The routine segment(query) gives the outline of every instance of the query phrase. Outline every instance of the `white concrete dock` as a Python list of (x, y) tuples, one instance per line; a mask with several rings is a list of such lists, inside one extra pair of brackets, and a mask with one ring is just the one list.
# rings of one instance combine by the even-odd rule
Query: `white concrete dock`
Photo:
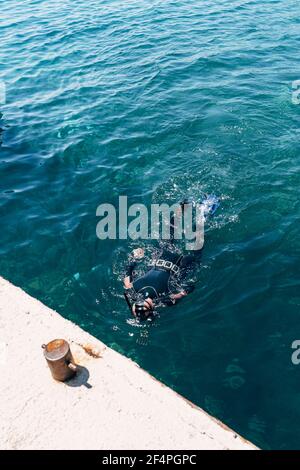
[[(158, 450), (171, 449), (256, 449), (253, 445), (199, 408), (153, 378), (135, 363), (109, 348), (92, 336), (10, 283), (0, 277), (0, 449), (154, 449)], [(69, 341), (75, 360), (82, 367), (79, 375), (66, 384), (53, 381), (40, 345), (56, 338), (63, 338)]]

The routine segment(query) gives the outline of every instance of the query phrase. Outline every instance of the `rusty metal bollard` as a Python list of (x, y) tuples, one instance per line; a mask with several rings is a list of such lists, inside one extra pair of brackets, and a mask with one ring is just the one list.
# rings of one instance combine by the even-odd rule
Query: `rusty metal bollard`
[(47, 344), (43, 344), (42, 347), (44, 350), (44, 355), (46, 359), (51, 372), (54, 379), (60, 381), (65, 381), (71, 378), (76, 374), (77, 368), (74, 362), (68, 342), (63, 339), (55, 339)]

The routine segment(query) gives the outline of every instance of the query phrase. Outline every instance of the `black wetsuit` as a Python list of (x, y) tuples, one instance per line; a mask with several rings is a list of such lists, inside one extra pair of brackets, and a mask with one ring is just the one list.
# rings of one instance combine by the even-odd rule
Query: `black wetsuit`
[[(176, 302), (172, 299), (171, 295), (179, 292), (185, 290), (187, 293), (193, 290), (193, 285), (182, 285), (187, 272), (187, 269), (198, 259), (200, 252), (197, 252), (197, 255), (185, 255), (179, 254), (164, 248), (154, 262), (152, 267), (143, 275), (135, 279), (133, 273), (137, 263), (136, 261), (132, 261), (128, 266), (126, 275), (130, 277), (133, 287), (131, 295), (133, 298), (138, 297), (146, 298), (149, 297), (154, 300), (158, 300), (167, 305), (172, 305)], [(176, 280), (175, 284), (181, 285), (179, 289), (176, 289), (171, 285), (173, 280)]]

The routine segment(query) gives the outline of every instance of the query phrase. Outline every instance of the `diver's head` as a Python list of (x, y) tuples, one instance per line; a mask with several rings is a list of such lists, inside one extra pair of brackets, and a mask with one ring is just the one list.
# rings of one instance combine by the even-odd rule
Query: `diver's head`
[(147, 299), (139, 300), (141, 301), (136, 301), (132, 306), (132, 313), (137, 319), (142, 321), (147, 319), (148, 318), (152, 317), (154, 310), (154, 305), (153, 301), (149, 296)]

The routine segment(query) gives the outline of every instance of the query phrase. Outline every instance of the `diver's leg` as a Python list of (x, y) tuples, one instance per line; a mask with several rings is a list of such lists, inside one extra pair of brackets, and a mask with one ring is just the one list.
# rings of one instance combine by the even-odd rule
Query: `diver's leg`
[(201, 260), (203, 250), (203, 246), (200, 250), (196, 250), (193, 252), (183, 256), (180, 263), (180, 267), (183, 269), (187, 269), (194, 265), (195, 264), (199, 263)]

